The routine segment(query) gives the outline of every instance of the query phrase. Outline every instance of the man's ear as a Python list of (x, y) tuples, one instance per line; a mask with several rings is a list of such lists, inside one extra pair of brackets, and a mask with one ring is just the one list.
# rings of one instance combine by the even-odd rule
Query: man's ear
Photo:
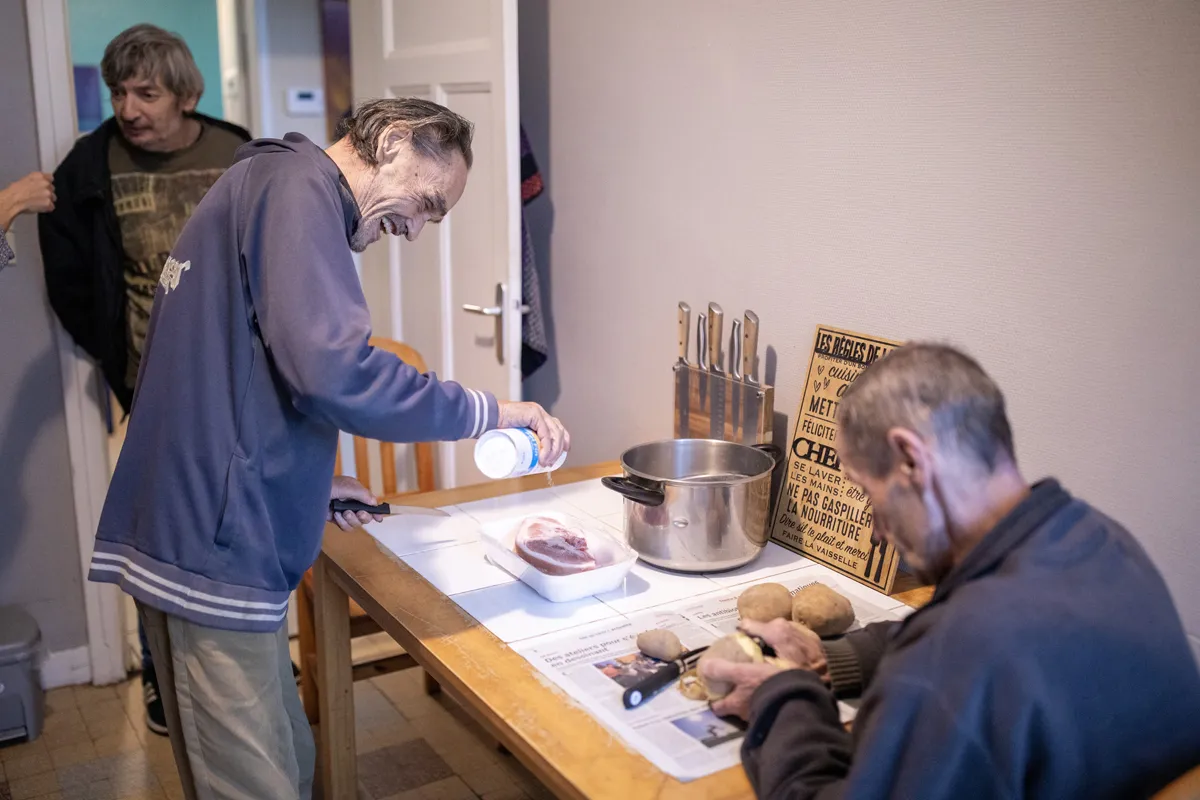
[(185, 97), (180, 99), (180, 105), (181, 109), (186, 115), (194, 112), (198, 104), (199, 96), (195, 95), (196, 96)]
[(378, 139), (376, 156), (378, 164), (385, 164), (393, 161), (402, 148), (409, 145), (411, 141), (411, 131), (397, 123), (389, 126)]
[(933, 452), (928, 442), (915, 432), (909, 429), (897, 427), (889, 430), (887, 434), (887, 440), (892, 453), (893, 463), (900, 474), (909, 480), (916, 489), (922, 490), (928, 485), (931, 478), (933, 463)]

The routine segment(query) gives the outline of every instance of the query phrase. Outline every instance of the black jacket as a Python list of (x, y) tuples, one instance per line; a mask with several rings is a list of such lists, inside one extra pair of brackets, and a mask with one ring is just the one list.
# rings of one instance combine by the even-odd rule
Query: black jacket
[[(113, 204), (108, 154), (111, 137), (119, 134), (116, 120), (110, 117), (96, 130), (80, 139), (54, 173), (54, 186), (57, 197), (55, 211), (39, 215), (39, 238), (50, 304), (73, 340), (100, 364), (106, 380), (126, 412), (131, 408), (132, 390), (125, 385), (127, 361), (126, 321), (126, 293), (120, 232)], [(207, 125), (225, 129), (249, 142), (250, 134), (239, 126), (195, 113), (194, 117)]]
[(764, 682), (752, 699), (750, 728), (743, 746), (743, 763), (758, 796), (764, 798), (1047, 798), (1145, 798), (1200, 762), (1200, 675), (1177, 613), (1159, 573), (1132, 537), (1117, 524), (1047, 480), (1002, 521), (938, 587), (930, 604), (901, 623), (874, 624), (827, 647), (836, 685), (854, 659), (865, 693), (852, 735), (842, 729), (833, 695), (811, 671), (791, 670)]

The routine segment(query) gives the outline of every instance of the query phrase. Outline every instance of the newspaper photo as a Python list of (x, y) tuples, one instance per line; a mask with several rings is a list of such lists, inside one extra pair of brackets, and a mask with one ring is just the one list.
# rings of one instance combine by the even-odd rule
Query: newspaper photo
[[(745, 728), (738, 722), (716, 716), (703, 701), (692, 701), (681, 695), (676, 682), (631, 711), (623, 708), (623, 692), (664, 664), (639, 653), (635, 640), (640, 632), (664, 628), (677, 634), (686, 651), (706, 646), (721, 636), (735, 631), (739, 622), (735, 600), (743, 587), (735, 587), (700, 598), (515, 644), (515, 650), (590, 712), (598, 720), (663, 771), (685, 782), (741, 764), (739, 752)], [(855, 628), (874, 621), (902, 618), (898, 602), (814, 564), (770, 578), (793, 591), (816, 582), (825, 583), (849, 598), (856, 614)], [(839, 703), (843, 723), (854, 719), (856, 704)]]
[(706, 646), (719, 636), (715, 631), (697, 624), (672, 611), (653, 611), (515, 645), (516, 650), (624, 741), (665, 772), (685, 782), (739, 764), (739, 750), (744, 731), (740, 725), (716, 716), (705, 702), (686, 699), (673, 684), (633, 710), (625, 709), (621, 700), (625, 690), (664, 664), (639, 653), (635, 641), (638, 633), (655, 628), (673, 630), (687, 650)]

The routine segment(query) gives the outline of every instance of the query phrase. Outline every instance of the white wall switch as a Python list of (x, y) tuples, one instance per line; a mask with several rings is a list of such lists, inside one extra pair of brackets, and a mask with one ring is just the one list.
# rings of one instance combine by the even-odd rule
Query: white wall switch
[(321, 88), (294, 88), (287, 88), (287, 95), (286, 112), (289, 117), (305, 117), (322, 116), (325, 112), (324, 94)]

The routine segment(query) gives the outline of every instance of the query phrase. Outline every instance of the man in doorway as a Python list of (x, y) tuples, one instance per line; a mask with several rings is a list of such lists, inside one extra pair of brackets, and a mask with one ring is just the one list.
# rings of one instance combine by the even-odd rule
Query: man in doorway
[(553, 463), (570, 445), (562, 424), (533, 403), (499, 403), (492, 395), (422, 374), (369, 342), (372, 325), (352, 257), (386, 233), (414, 240), (426, 224), (439, 222), (461, 198), (472, 160), (472, 124), (442, 106), (415, 98), (367, 101), (342, 123), (337, 142), (325, 152), (300, 134), (250, 143), (197, 207), (166, 261), (158, 286), (125, 446), (117, 465), (98, 530), (90, 578), (117, 583), (137, 600), (160, 672), (170, 734), (183, 783), (191, 798), (308, 798), (314, 773), (312, 736), (290, 674), (285, 620), (289, 595), (318, 555), (328, 507), (338, 431), (397, 442), (470, 439), (496, 427), (525, 427), (537, 432), (542, 463)]
[[(243, 128), (200, 114), (195, 109), (204, 89), (204, 80), (184, 39), (150, 24), (140, 24), (123, 31), (107, 45), (101, 63), (101, 74), (111, 94), (113, 116), (92, 133), (80, 139), (54, 174), (54, 185), (61, 202), (53, 212), (40, 217), (40, 239), (49, 298), (59, 319), (78, 345), (98, 362), (107, 382), (125, 413), (130, 410), (156, 285), (169, 252), (193, 209), (220, 175), (233, 163), (236, 149), (251, 138)], [(157, 678), (143, 628), (139, 622), (147, 728), (166, 736), (166, 723)]]
[[(1120, 525), (1048, 479), (1029, 486), (1018, 469), (1002, 393), (976, 362), (949, 347), (917, 344), (900, 348), (862, 373), (845, 394), (839, 408), (839, 453), (844, 474), (865, 489), (874, 510), (877, 532), (900, 551), (918, 576), (938, 586), (930, 603), (901, 622), (876, 623), (825, 644), (813, 634), (783, 621), (743, 625), (800, 668), (722, 663), (706, 665), (706, 676), (734, 682), (734, 692), (712, 706), (716, 713), (749, 720), (742, 761), (758, 797), (1081, 798), (1148, 797), (1200, 761), (1200, 678), (1182, 626), (1163, 580), (1141, 547)], [(862, 702), (851, 736), (841, 727), (835, 698), (861, 694)]]

